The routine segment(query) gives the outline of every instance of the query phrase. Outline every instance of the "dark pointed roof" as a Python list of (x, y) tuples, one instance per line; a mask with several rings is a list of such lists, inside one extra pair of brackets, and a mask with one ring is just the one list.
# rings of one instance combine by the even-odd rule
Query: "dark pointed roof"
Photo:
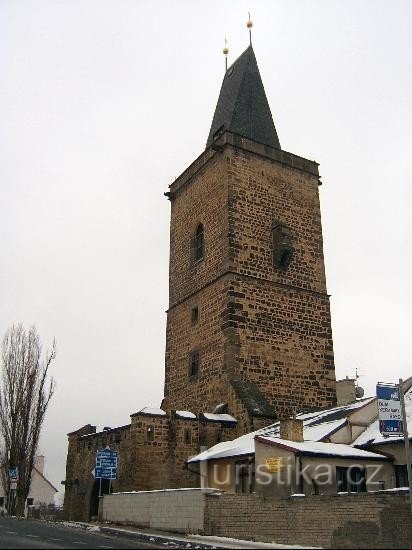
[(214, 135), (222, 133), (226, 130), (274, 148), (280, 149), (280, 145), (263, 85), (252, 46), (249, 46), (225, 73), (219, 97), (209, 135), (207, 142), (208, 147), (213, 141)]

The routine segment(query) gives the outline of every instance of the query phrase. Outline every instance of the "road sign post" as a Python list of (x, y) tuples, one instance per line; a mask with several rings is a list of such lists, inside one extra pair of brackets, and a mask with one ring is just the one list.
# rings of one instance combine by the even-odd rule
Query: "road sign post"
[(405, 447), (405, 451), (407, 470), (409, 486), (410, 508), (412, 514), (412, 469), (411, 462), (410, 449), (408, 429), (406, 412), (403, 388), (403, 381), (401, 378), (399, 381), (399, 389), (401, 408), (403, 424), (403, 430)]

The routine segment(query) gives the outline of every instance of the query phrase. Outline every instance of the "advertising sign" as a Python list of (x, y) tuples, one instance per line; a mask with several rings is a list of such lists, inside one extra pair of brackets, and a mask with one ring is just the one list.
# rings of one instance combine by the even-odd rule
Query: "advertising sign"
[(399, 386), (395, 384), (383, 384), (379, 383), (377, 386), (377, 399), (379, 418), (379, 428), (381, 433), (388, 436), (393, 435), (403, 435), (403, 427)]

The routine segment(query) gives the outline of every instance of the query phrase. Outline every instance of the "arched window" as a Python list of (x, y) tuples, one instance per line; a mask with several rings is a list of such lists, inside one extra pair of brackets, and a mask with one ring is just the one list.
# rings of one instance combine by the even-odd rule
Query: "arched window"
[(198, 261), (202, 259), (204, 255), (204, 229), (202, 224), (199, 224), (197, 227), (194, 240), (194, 257), (195, 261)]

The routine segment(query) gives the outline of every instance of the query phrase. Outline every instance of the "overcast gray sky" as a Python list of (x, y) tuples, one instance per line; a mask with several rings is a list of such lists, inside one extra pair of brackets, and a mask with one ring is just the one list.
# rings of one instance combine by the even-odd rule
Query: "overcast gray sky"
[(320, 163), (323, 185), (320, 189), (328, 286), (331, 298), (337, 377), (352, 376), (357, 366), (363, 376), (360, 381), (370, 395), (377, 380), (392, 381), (412, 374), (412, 261), (411, 187), (412, 171), (412, 89), (411, 2), (370, 0), (185, 1), (89, 0), (0, 0), (0, 335), (14, 322), (36, 325), (46, 346), (55, 335), (59, 352), (53, 368), (58, 387), (46, 420), (41, 445), (50, 479), (57, 485), (65, 477), (66, 433), (89, 422), (99, 427), (128, 424), (130, 414), (146, 405), (158, 407), (162, 398), (168, 278), (169, 204), (162, 192), (204, 149), (225, 68), (222, 47), (227, 36), (231, 62), (248, 46), (247, 11), (252, 11), (254, 48), (282, 148)]

